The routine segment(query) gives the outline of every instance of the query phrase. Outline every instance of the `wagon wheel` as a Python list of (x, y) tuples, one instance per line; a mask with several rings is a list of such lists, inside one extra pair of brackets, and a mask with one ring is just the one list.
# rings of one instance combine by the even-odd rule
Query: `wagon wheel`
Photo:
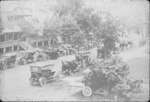
[(44, 77), (40, 77), (42, 78), (39, 78), (39, 83), (41, 87), (45, 85), (46, 83), (46, 79)]
[(82, 91), (82, 94), (87, 97), (91, 96), (92, 94), (92, 90), (89, 86), (85, 86)]

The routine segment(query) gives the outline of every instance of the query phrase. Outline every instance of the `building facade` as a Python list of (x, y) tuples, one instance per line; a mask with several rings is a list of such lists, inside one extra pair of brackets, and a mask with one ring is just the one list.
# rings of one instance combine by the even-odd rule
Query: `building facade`
[(37, 34), (33, 34), (35, 35), (30, 35), (26, 37), (25, 42), (26, 42), (32, 46), (32, 47), (37, 48), (51, 48), (54, 44), (55, 46), (57, 42), (55, 38), (43, 36), (44, 35), (40, 36)]
[(14, 30), (7, 29), (3, 30), (0, 34), (0, 54), (4, 54), (14, 52), (21, 50), (23, 50), (19, 45), (20, 40), (23, 34), (20, 30)]

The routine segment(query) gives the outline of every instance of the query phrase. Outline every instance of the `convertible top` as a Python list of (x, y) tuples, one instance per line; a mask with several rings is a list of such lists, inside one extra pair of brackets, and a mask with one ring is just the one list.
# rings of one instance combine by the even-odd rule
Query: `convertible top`
[(51, 66), (52, 66), (56, 64), (57, 62), (57, 60), (47, 60), (49, 61), (44, 61), (35, 63), (30, 66), (42, 67)]
[(59, 57), (59, 61), (60, 60), (64, 62), (70, 62), (76, 59), (76, 56), (74, 55), (69, 55), (67, 56)]
[(30, 66), (32, 69), (32, 67), (36, 67), (44, 69), (50, 69), (57, 72), (56, 74), (60, 73), (62, 69), (62, 65), (61, 60), (47, 60), (49, 61), (44, 61), (35, 63)]

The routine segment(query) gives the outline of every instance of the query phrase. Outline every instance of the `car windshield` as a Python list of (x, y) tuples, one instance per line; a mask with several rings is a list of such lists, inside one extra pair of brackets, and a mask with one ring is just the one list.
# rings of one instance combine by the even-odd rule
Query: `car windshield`
[(37, 72), (41, 70), (51, 70), (52, 69), (54, 65), (50, 64), (49, 65), (41, 66), (31, 66), (31, 71), (33, 72)]
[(31, 68), (30, 66), (31, 72), (38, 72), (40, 68), (40, 67), (35, 66), (31, 66)]

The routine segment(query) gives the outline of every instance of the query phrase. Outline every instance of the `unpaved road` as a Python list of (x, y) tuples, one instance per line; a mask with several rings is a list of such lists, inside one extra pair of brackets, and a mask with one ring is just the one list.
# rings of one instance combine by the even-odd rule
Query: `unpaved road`
[(29, 65), (25, 65), (27, 66), (19, 66), (15, 68), (9, 69), (0, 74), (2, 79), (3, 79), (1, 83), (1, 98), (4, 100), (36, 100), (40, 101), (49, 100), (76, 100), (71, 95), (80, 89), (82, 88), (78, 87), (72, 87), (64, 81), (58, 81), (50, 83), (43, 87), (33, 86), (31, 86), (28, 79), (29, 79), (30, 75)]
[[(0, 78), (3, 80), (0, 80), (0, 86), (1, 84), (0, 91), (0, 97), (2, 100), (9, 101), (11, 100), (16, 101), (41, 101), (49, 101), (47, 100), (56, 101), (77, 101), (82, 100), (87, 101), (87, 100), (91, 101), (96, 100), (102, 100), (102, 97), (98, 96), (94, 96), (87, 98), (83, 97), (80, 93), (80, 91), (82, 88), (82, 83), (74, 81), (80, 79), (80, 76), (69, 77), (65, 77), (62, 79), (58, 81), (51, 83), (47, 84), (46, 86), (42, 87), (35, 86), (35, 87), (30, 85), (29, 82), (30, 73), (29, 66), (31, 65), (26, 65), (24, 66), (17, 66), (14, 68), (9, 69), (4, 71), (0, 73)], [(141, 101), (147, 100), (149, 96), (148, 78), (149, 73), (148, 68), (148, 59), (145, 58), (147, 57), (140, 55), (140, 56), (138, 55), (144, 53), (142, 52), (138, 52), (141, 50), (133, 50), (135, 51), (125, 52), (122, 55), (124, 59), (127, 59), (127, 63), (129, 64), (132, 69), (130, 69), (131, 76), (137, 79), (144, 79), (145, 84), (144, 84), (143, 88), (144, 94), (137, 96), (139, 99), (139, 97), (143, 100)], [(134, 57), (133, 55), (134, 52)], [(108, 101), (110, 100), (105, 100)]]

